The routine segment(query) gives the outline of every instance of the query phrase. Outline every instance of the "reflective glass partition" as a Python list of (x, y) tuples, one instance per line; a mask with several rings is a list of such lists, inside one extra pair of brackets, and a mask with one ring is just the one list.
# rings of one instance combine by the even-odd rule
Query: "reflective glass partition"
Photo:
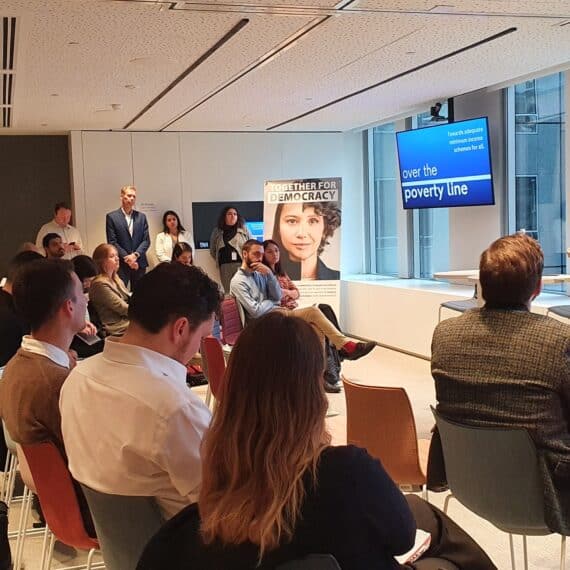
[[(509, 209), (511, 218), (508, 223), (511, 230), (523, 231), (540, 241), (545, 256), (545, 274), (566, 273), (565, 214), (566, 210), (564, 177), (565, 161), (564, 138), (565, 128), (564, 89), (564, 74), (558, 73), (517, 84), (511, 88), (509, 128), (514, 130), (514, 176), (509, 189), (509, 198), (515, 205)], [(561, 286), (553, 286), (551, 290), (559, 290)]]
[(373, 128), (370, 139), (369, 160), (372, 169), (371, 176), (372, 187), (370, 194), (370, 200), (371, 216), (370, 223), (372, 235), (371, 268), (372, 273), (393, 276), (398, 275), (398, 239), (397, 216), (399, 206), (398, 195), (397, 174), (398, 170), (394, 122)]

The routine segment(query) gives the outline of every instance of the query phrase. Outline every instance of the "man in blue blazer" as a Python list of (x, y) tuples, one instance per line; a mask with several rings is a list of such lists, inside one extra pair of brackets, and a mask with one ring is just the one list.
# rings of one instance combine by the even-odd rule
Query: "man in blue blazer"
[(136, 188), (132, 186), (124, 186), (121, 190), (121, 208), (106, 214), (106, 230), (107, 242), (116, 247), (120, 260), (119, 275), (127, 286), (130, 280), (131, 291), (138, 281), (144, 274), (148, 265), (146, 253), (150, 245), (148, 225), (146, 215), (134, 209), (136, 198)]

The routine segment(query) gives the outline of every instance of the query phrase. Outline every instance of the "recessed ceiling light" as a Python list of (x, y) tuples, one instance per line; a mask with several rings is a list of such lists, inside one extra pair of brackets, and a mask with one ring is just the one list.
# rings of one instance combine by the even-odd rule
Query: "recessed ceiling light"
[(139, 86), (132, 84), (127, 84), (123, 86), (127, 89), (132, 90), (139, 88), (137, 87)]
[(72, 46), (79, 45), (79, 42), (75, 41), (71, 41), (67, 43), (69, 44), (68, 45)]
[(60, 95), (57, 93), (53, 93), (52, 92), (51, 97), (57, 97)]
[(46, 123), (41, 123), (41, 126), (44, 127), (48, 126), (48, 124)]
[(414, 51), (408, 51), (404, 53), (407, 55), (413, 55), (417, 53)]
[(308, 101), (312, 101), (313, 98), (311, 97), (305, 97), (305, 100)]

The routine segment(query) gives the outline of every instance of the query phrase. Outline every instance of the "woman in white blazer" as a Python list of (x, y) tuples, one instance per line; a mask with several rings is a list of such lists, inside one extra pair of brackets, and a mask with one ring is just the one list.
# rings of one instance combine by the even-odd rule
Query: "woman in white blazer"
[(163, 231), (156, 236), (155, 247), (156, 254), (160, 262), (167, 261), (171, 261), (174, 246), (178, 243), (188, 243), (194, 253), (194, 242), (192, 233), (184, 228), (181, 223), (179, 217), (176, 212), (169, 210), (163, 214)]

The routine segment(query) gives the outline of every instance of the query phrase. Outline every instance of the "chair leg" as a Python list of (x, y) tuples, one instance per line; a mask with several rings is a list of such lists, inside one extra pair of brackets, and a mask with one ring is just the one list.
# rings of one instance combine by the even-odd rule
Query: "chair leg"
[(443, 511), (446, 515), (447, 513), (448, 507), (450, 499), (454, 498), (453, 494), (451, 492), (445, 499), (443, 509)]
[(524, 565), (524, 570), (528, 570), (528, 563), (527, 544), (527, 539), (526, 535), (523, 535), (523, 545)]
[(25, 539), (27, 534), (26, 530), (32, 503), (32, 492), (25, 486), (19, 520), (16, 543), (16, 548), (13, 566), (17, 570), (19, 570), (22, 564), (24, 545)]
[(566, 556), (566, 536), (563, 535), (561, 538), (561, 555), (560, 570), (565, 570)]
[(6, 501), (7, 493), (7, 484), (9, 473), (11, 458), (11, 453), (8, 451), (5, 462), (2, 480), (2, 484), (0, 492), (0, 500)]
[(438, 313), (438, 323), (441, 322), (441, 318), (442, 308), (444, 308), (440, 305)]
[(50, 531), (50, 540), (47, 555), (45, 566), (42, 570), (50, 570), (52, 564), (54, 548), (56, 539), (54, 534)]
[(16, 476), (18, 464), (18, 460), (16, 455), (10, 452), (11, 456), (10, 468), (9, 472), (7, 492), (6, 501), (8, 507), (10, 508), (13, 498), (13, 492), (14, 494)]
[(93, 547), (89, 552), (88, 554), (87, 561), (86, 570), (91, 570), (92, 565), (92, 561), (95, 550)]
[(429, 492), (427, 486), (427, 484), (422, 486), (422, 498), (427, 502), (429, 502)]
[(514, 547), (513, 540), (513, 536), (510, 532), (509, 535), (509, 542), (510, 548), (511, 564), (512, 570), (516, 570), (515, 561)]
[(49, 528), (46, 523), (44, 534), (42, 548), (41, 560), (40, 565), (40, 570), (45, 570), (47, 566), (46, 567), (47, 561), (47, 557), (50, 545), (51, 534)]
[(206, 396), (205, 401), (206, 406), (210, 409), (210, 406), (212, 394), (211, 392), (210, 385), (208, 384)]

